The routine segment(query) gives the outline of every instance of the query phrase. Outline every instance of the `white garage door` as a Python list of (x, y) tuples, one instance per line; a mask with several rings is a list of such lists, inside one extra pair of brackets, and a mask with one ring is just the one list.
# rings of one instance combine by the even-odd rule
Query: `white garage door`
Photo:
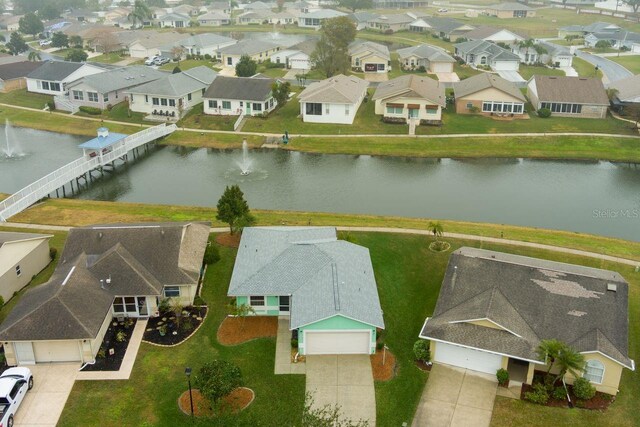
[(77, 341), (50, 341), (46, 342), (34, 342), (33, 345), (36, 363), (49, 362), (60, 362), (79, 361), (81, 360), (79, 347)]
[(495, 69), (495, 71), (517, 71), (519, 68), (519, 63), (516, 61), (496, 61), (494, 65)]
[(436, 73), (442, 72), (447, 73), (453, 72), (453, 64), (451, 63), (437, 63), (437, 62), (432, 64), (433, 72)]
[(320, 354), (370, 354), (370, 331), (344, 332), (317, 332), (305, 331), (305, 352), (307, 355)]
[(482, 351), (471, 349), (450, 344), (437, 342), (434, 361), (459, 367), (490, 374), (496, 374), (497, 370), (501, 368), (502, 364), (502, 356)]

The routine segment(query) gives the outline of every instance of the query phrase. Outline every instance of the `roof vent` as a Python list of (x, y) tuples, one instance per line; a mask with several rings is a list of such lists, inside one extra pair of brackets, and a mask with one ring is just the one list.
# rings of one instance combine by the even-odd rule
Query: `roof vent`
[(101, 232), (98, 233), (98, 237), (100, 240), (103, 236), (103, 233)]
[(616, 292), (617, 290), (617, 284), (613, 283), (608, 283), (607, 286), (607, 290), (609, 291)]

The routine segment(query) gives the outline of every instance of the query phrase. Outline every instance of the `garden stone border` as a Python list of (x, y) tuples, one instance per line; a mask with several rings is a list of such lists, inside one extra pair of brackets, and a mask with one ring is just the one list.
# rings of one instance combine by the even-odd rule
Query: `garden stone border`
[(169, 348), (176, 347), (183, 344), (189, 340), (204, 324), (208, 315), (209, 315), (210, 309), (208, 306), (193, 306), (200, 308), (205, 308), (207, 309), (205, 314), (197, 328), (194, 329), (191, 334), (187, 336), (184, 340), (178, 343), (169, 345), (170, 344), (159, 344), (144, 340), (141, 341), (141, 342), (158, 347)]
[(451, 244), (447, 242), (442, 241), (438, 241), (447, 245), (445, 249), (441, 250), (437, 250), (432, 247), (436, 242), (436, 241), (429, 243), (429, 249), (431, 252), (438, 253), (444, 253), (450, 250), (451, 248)]

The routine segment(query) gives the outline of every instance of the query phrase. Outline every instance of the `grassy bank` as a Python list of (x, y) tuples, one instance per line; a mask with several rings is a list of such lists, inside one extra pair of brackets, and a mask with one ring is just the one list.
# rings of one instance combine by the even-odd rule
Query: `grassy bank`
[(621, 65), (627, 69), (634, 74), (640, 74), (640, 55), (633, 56), (608, 57), (607, 58)]
[[(103, 223), (120, 222), (177, 221), (198, 220), (212, 221), (214, 226), (225, 226), (215, 220), (216, 212), (214, 208), (106, 202), (71, 199), (50, 199), (27, 210), (12, 218), (11, 222), (75, 226)], [(640, 243), (586, 234), (515, 226), (442, 220), (445, 231), (492, 237), (502, 237), (509, 239), (546, 244), (583, 250), (631, 259), (640, 260)], [(316, 225), (390, 227), (420, 229), (427, 229), (430, 219), (424, 218), (411, 218), (290, 211), (254, 211), (259, 225)]]

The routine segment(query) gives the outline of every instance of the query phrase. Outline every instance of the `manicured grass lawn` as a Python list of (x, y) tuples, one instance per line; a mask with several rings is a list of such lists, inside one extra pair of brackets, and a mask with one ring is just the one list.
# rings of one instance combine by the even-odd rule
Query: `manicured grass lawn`
[(199, 104), (192, 109), (183, 119), (178, 122), (178, 126), (185, 127), (212, 130), (224, 130), (233, 131), (234, 124), (238, 117), (239, 116), (215, 116), (203, 114), (203, 104)]
[(564, 76), (565, 74), (564, 72), (558, 69), (550, 68), (542, 66), (537, 66), (520, 64), (519, 73), (525, 80), (529, 80), (533, 75), (541, 75), (560, 76)]
[(577, 39), (570, 40), (562, 39), (557, 39), (550, 41), (553, 43), (558, 45), (567, 46), (573, 46), (582, 45), (584, 44), (584, 40), (583, 38), (579, 38)]
[(453, 70), (458, 76), (462, 80), (476, 75), (482, 73), (482, 71), (473, 68), (465, 64), (460, 64), (455, 61)]
[(640, 74), (640, 55), (633, 56), (608, 57), (607, 59), (613, 60), (626, 68), (634, 74)]
[(572, 66), (576, 71), (580, 77), (597, 77), (602, 78), (602, 70), (595, 71), (595, 66), (581, 58), (574, 56), (572, 62)]
[(39, 109), (43, 109), (46, 104), (53, 101), (53, 96), (28, 92), (26, 89), (20, 89), (5, 93), (0, 93), (0, 103), (4, 103), (19, 106)]
[(173, 71), (176, 66), (180, 68), (180, 70), (185, 71), (192, 68), (203, 65), (213, 69), (213, 63), (209, 60), (196, 60), (193, 59), (189, 60), (182, 60), (178, 62), (174, 62), (172, 61), (163, 65), (158, 69), (166, 71)]
[(110, 64), (118, 62), (123, 60), (129, 57), (128, 55), (122, 55), (118, 52), (110, 52), (112, 53), (104, 54), (91, 58), (91, 61), (96, 62), (106, 63)]
[(103, 110), (102, 115), (93, 115), (85, 113), (81, 111), (78, 112), (74, 115), (81, 117), (102, 118), (100, 119), (111, 120), (140, 124), (140, 123), (153, 124), (153, 123), (144, 121), (145, 114), (144, 113), (129, 111), (128, 104), (124, 101), (113, 106), (111, 110)]

